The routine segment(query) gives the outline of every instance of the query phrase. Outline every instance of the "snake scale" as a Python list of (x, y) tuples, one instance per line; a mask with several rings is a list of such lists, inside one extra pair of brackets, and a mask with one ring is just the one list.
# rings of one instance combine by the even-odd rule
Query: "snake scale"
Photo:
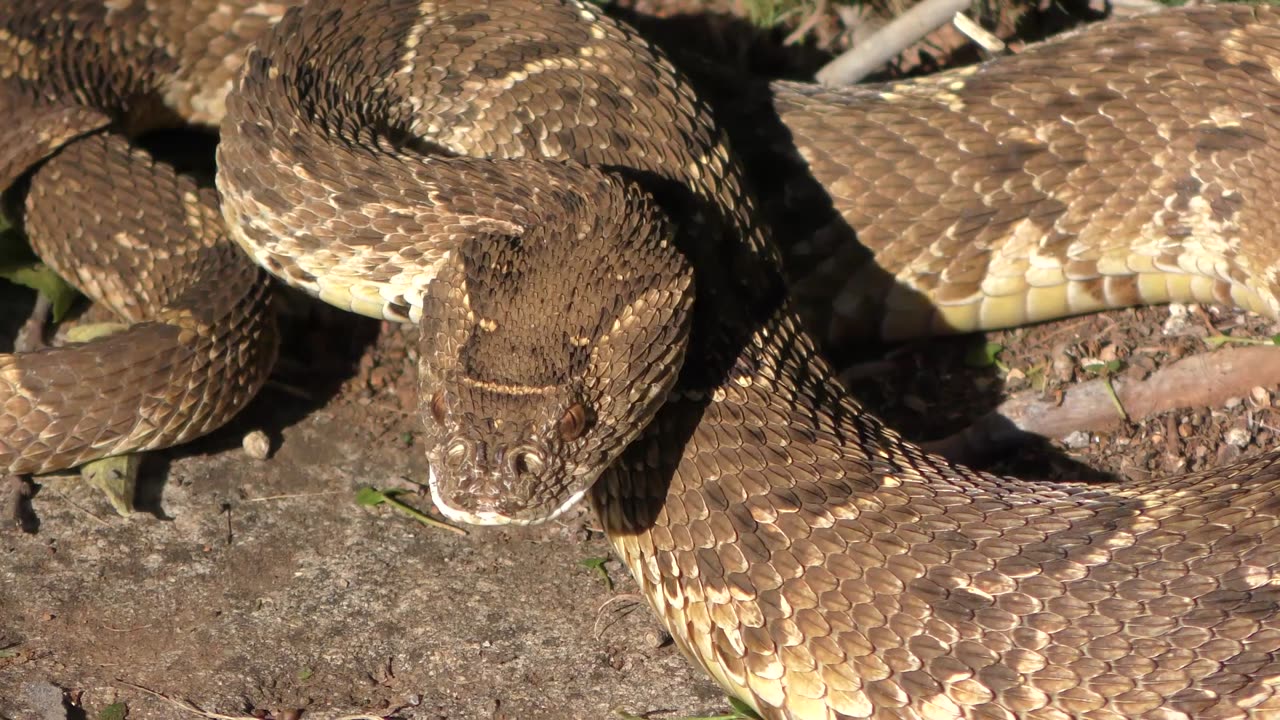
[[(51, 264), (134, 321), (136, 337), (4, 358), (0, 368), (0, 463), (13, 472), (41, 471), (128, 449), (179, 442), (225, 421), (262, 383), (275, 349), (262, 278), (231, 241), (278, 278), (353, 311), (420, 324), (422, 408), (434, 499), (448, 516), (479, 523), (544, 521), (587, 495), (614, 546), (683, 652), (767, 718), (1280, 718), (1280, 455), (1274, 453), (1209, 472), (1121, 484), (1089, 485), (992, 477), (922, 453), (865, 412), (836, 383), (819, 345), (837, 346), (872, 311), (889, 334), (994, 327), (1134, 302), (1223, 301), (1279, 316), (1272, 212), (1280, 133), (1280, 14), (1266, 7), (1204, 6), (1109, 22), (1006, 59), (910, 83), (838, 90), (778, 82), (770, 99), (798, 158), (829, 192), (831, 227), (813, 237), (771, 239), (724, 134), (686, 78), (636, 32), (585, 2), (313, 1), (305, 5), (230, 0), (37, 0), (0, 9), (0, 112), (10, 124), (0, 155), (0, 182), (22, 188), (26, 231)], [(216, 199), (129, 146), (126, 137), (174, 120), (221, 125)], [(851, 266), (861, 246), (875, 253), (877, 271)]]

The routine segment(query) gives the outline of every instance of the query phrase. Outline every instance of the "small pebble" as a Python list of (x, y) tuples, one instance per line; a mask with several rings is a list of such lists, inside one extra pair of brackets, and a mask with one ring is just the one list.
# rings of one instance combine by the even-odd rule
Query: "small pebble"
[(248, 456), (256, 460), (265, 460), (269, 457), (271, 449), (271, 443), (269, 437), (262, 431), (256, 430), (250, 432), (245, 435), (242, 441), (242, 445), (243, 449)]
[(1084, 431), (1074, 431), (1063, 438), (1063, 442), (1066, 447), (1070, 449), (1080, 449), (1086, 447), (1090, 444), (1091, 438), (1089, 433)]
[(1178, 303), (1171, 303), (1167, 306), (1169, 313), (1169, 318), (1164, 322), (1162, 331), (1165, 336), (1175, 336), (1184, 334), (1188, 323), (1191, 310), (1189, 305)]
[(658, 649), (663, 647), (671, 641), (671, 636), (663, 630), (655, 629), (651, 629), (645, 633), (643, 637), (644, 645), (652, 649)]
[(1225, 409), (1233, 409), (1239, 406), (1243, 401), (1243, 399), (1239, 397), (1230, 397), (1225, 400), (1224, 405)]
[(1225, 434), (1225, 441), (1231, 445), (1240, 448), (1245, 448), (1249, 443), (1251, 439), (1249, 432), (1243, 428), (1236, 427), (1228, 430)]
[(1250, 396), (1257, 407), (1265, 407), (1271, 405), (1271, 393), (1265, 388), (1261, 386), (1254, 386), (1250, 391)]

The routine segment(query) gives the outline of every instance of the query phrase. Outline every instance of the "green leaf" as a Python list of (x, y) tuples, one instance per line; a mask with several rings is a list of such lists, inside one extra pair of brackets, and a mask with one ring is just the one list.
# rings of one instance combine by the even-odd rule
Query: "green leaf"
[(731, 708), (743, 718), (747, 718), (753, 720), (761, 720), (760, 716), (745, 702), (735, 697), (729, 696), (728, 700)]
[(80, 343), (88, 342), (126, 330), (129, 326), (123, 323), (103, 322), (101, 323), (92, 323), (80, 324), (67, 330), (65, 334), (67, 341)]
[(356, 492), (356, 502), (360, 505), (368, 507), (375, 507), (386, 501), (387, 497), (384, 493), (373, 487), (365, 486), (359, 488)]
[(297, 672), (297, 678), (301, 681), (305, 681), (313, 677), (314, 673), (313, 669), (307, 668), (303, 668)]
[(76, 290), (44, 264), (33, 254), (20, 234), (6, 223), (0, 229), (0, 278), (33, 289), (49, 298), (52, 304), (53, 318), (55, 322), (62, 321), (78, 294)]
[(604, 566), (608, 559), (607, 557), (593, 557), (583, 559), (579, 561), (580, 565), (597, 572), (606, 584), (608, 590), (612, 591), (614, 586), (608, 573)]
[(788, 17), (812, 10), (806, 0), (744, 0), (739, 6), (744, 10), (749, 20), (759, 28), (771, 28), (784, 22)]
[(1280, 334), (1271, 336), (1267, 338), (1239, 337), (1220, 334), (1212, 336), (1204, 337), (1204, 342), (1212, 348), (1217, 348), (1227, 344), (1252, 345), (1280, 345)]
[(66, 316), (78, 294), (73, 287), (41, 262), (32, 265), (0, 268), (0, 277), (9, 281), (32, 289), (48, 297), (52, 303), (52, 317), (55, 322), (59, 322)]
[(122, 702), (117, 702), (103, 708), (97, 715), (97, 720), (125, 720), (128, 712), (127, 705)]
[(1123, 366), (1122, 360), (1114, 359), (1104, 363), (1098, 362), (1083, 365), (1082, 369), (1091, 373), (1107, 375), (1112, 374), (1120, 370)]
[(984, 342), (971, 345), (965, 353), (964, 364), (969, 367), (976, 368), (982, 368), (996, 366), (998, 354), (1005, 349), (1002, 344), (994, 342)]
[(1109, 376), (1103, 378), (1104, 385), (1113, 405), (1122, 419), (1128, 422), (1129, 416), (1113, 384), (1112, 380)]
[(84, 464), (79, 471), (82, 478), (91, 486), (101, 491), (107, 498), (120, 517), (128, 517), (134, 513), (134, 501), (136, 490), (136, 484), (141, 458), (139, 454), (127, 454), (107, 457)]
[(380, 490), (369, 486), (358, 488), (356, 495), (357, 504), (368, 507), (374, 507), (386, 504), (425, 525), (449, 531), (459, 535), (467, 535), (467, 531), (431, 517), (412, 507), (396, 499), (398, 495), (404, 494), (409, 491), (401, 489)]

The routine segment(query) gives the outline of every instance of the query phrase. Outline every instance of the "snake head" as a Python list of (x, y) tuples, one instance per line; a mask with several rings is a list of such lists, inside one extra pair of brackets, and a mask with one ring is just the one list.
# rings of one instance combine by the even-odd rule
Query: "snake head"
[(448, 518), (475, 524), (531, 524), (555, 518), (580, 500), (601, 473), (653, 418), (679, 374), (688, 338), (693, 293), (691, 272), (683, 255), (674, 247), (669, 222), (641, 190), (596, 172), (592, 192), (542, 192), (537, 219), (516, 233), (498, 231), (473, 235), (449, 254), (423, 299), (419, 382), (433, 500)]

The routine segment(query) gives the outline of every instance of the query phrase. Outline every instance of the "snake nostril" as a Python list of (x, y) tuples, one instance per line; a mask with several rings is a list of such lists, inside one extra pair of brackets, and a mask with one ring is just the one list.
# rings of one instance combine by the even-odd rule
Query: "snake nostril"
[(437, 424), (443, 425), (447, 419), (448, 413), (447, 401), (443, 391), (437, 391), (432, 397), (429, 404), (429, 410), (432, 417)]
[(513, 517), (526, 509), (526, 504), (520, 501), (509, 498), (504, 498), (496, 504), (496, 510), (500, 513), (508, 517)]

